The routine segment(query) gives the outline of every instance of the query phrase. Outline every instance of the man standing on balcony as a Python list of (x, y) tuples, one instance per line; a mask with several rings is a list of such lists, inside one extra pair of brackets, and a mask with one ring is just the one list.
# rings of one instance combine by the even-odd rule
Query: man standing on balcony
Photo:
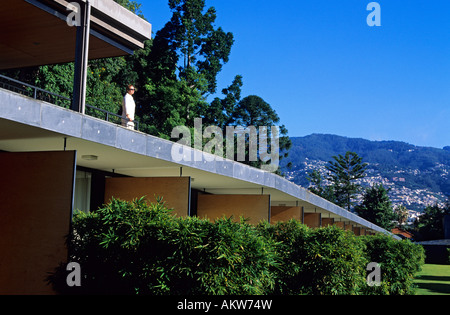
[(135, 102), (133, 96), (135, 92), (135, 89), (133, 85), (129, 85), (128, 87), (127, 85), (127, 92), (124, 97), (122, 103), (122, 126), (124, 126), (130, 129), (134, 130), (135, 106), (136, 108)]

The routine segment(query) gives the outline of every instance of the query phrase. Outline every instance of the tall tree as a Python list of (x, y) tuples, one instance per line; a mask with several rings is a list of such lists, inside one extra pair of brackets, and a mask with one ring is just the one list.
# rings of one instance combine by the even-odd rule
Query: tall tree
[(427, 206), (424, 210), (423, 214), (416, 220), (414, 230), (415, 228), (415, 235), (418, 240), (427, 240), (444, 239), (444, 232), (443, 221), (445, 216), (450, 214), (450, 197), (449, 199), (444, 207), (440, 207), (439, 205)]
[[(215, 28), (214, 24), (216, 19), (216, 11), (214, 7), (206, 8), (205, 0), (169, 0), (169, 6), (173, 13), (171, 20), (165, 26), (172, 30), (167, 40), (172, 50), (177, 52), (178, 58), (178, 69), (180, 77), (186, 79), (190, 86), (197, 88), (204, 93), (214, 93), (217, 87), (216, 76), (221, 70), (224, 63), (228, 62), (232, 46), (234, 42), (233, 34), (224, 32), (221, 27)], [(198, 80), (199, 76), (207, 80), (206, 86), (199, 85)]]
[(169, 7), (172, 12), (172, 18), (162, 29), (158, 31), (153, 41), (153, 47), (148, 59), (148, 81), (145, 87), (149, 98), (147, 103), (137, 113), (144, 118), (149, 133), (168, 138), (173, 128), (181, 125), (192, 128), (194, 124), (194, 119), (201, 117), (207, 112), (208, 105), (206, 98), (209, 94), (215, 92), (217, 85), (216, 77), (224, 64), (228, 62), (233, 40), (233, 33), (226, 33), (220, 28), (215, 28), (216, 12), (213, 7), (206, 9), (205, 0), (169, 0)]
[[(263, 135), (259, 133), (261, 127), (267, 128), (267, 137), (264, 139), (267, 145), (259, 150), (278, 154), (279, 160), (288, 156), (288, 151), (291, 146), (291, 141), (287, 135), (288, 131), (284, 125), (279, 125), (280, 119), (273, 108), (259, 96), (251, 95), (241, 99), (242, 76), (237, 75), (230, 86), (222, 90), (223, 98), (216, 97), (211, 103), (205, 112), (204, 119), (205, 124), (217, 126), (225, 132), (227, 126), (234, 127), (242, 127), (245, 129), (249, 127), (255, 127), (256, 135), (260, 140)], [(245, 161), (240, 161), (252, 166), (261, 168), (265, 164), (270, 164), (274, 162), (263, 154), (256, 155), (256, 160), (250, 158), (250, 140), (248, 135), (245, 139)], [(271, 141), (272, 137), (271, 132), (272, 125), (278, 128), (278, 148), (272, 148)], [(237, 158), (237, 148), (235, 151), (235, 161)], [(272, 149), (278, 150), (278, 152), (271, 152)], [(237, 147), (236, 138), (235, 140), (235, 149)], [(259, 142), (264, 144), (264, 140)], [(279, 172), (279, 167), (275, 172)], [(224, 147), (228, 144), (224, 143)]]
[(224, 96), (223, 100), (222, 98), (216, 97), (214, 99), (208, 107), (204, 114), (204, 123), (207, 125), (213, 125), (217, 126), (223, 130), (228, 126), (233, 124), (236, 117), (235, 111), (241, 99), (241, 89), (243, 85), (243, 79), (241, 75), (236, 75), (231, 85), (221, 91)]
[(365, 177), (365, 172), (367, 168), (367, 163), (363, 163), (361, 158), (356, 153), (348, 151), (344, 156), (341, 155), (333, 156), (334, 161), (329, 161), (326, 168), (329, 172), (329, 178), (333, 183), (334, 189), (336, 196), (336, 203), (340, 206), (347, 208), (350, 211), (353, 204), (352, 198), (361, 191), (361, 186), (354, 182), (358, 179)]
[(395, 227), (395, 222), (397, 217), (393, 210), (391, 202), (388, 196), (387, 191), (380, 183), (379, 185), (375, 185), (368, 189), (367, 190), (364, 195), (362, 204), (355, 207), (355, 212), (361, 217), (389, 231)]
[[(288, 136), (288, 130), (284, 125), (280, 125), (280, 119), (275, 110), (266, 102), (260, 97), (255, 95), (251, 95), (242, 99), (235, 108), (232, 115), (232, 124), (236, 126), (249, 127), (255, 127), (258, 136), (259, 144), (258, 156), (257, 161), (246, 160), (245, 163), (260, 168), (265, 165), (279, 163), (279, 160), (288, 156), (288, 151), (291, 147), (292, 143)], [(278, 134), (271, 134), (272, 127), (277, 127)], [(272, 139), (274, 141), (276, 137), (278, 142), (278, 147), (274, 147)], [(248, 152), (249, 150), (249, 144), (247, 140), (246, 147)], [(274, 171), (279, 173), (279, 167)], [(246, 155), (250, 158), (250, 152)], [(266, 130), (262, 134), (261, 130)], [(278, 158), (278, 162), (273, 160)], [(273, 150), (279, 150), (276, 152)]]

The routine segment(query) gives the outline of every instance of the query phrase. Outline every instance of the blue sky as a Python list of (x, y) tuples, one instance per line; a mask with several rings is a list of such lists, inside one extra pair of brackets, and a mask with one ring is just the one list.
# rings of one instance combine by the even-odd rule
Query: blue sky
[[(398, 140), (421, 146), (441, 147), (450, 145), (450, 1), (446, 0), (391, 0), (377, 1), (381, 8), (381, 26), (369, 27), (365, 21), (370, 12), (365, 9), (371, 0), (281, 0), (277, 1), (259, 0), (207, 0), (206, 5), (215, 7), (217, 12), (216, 25), (234, 34), (235, 41), (229, 61), (224, 67), (218, 78), (219, 91), (231, 83), (235, 75), (242, 75), (244, 80), (243, 95), (259, 95), (274, 108), (289, 131), (289, 136), (304, 136), (313, 133), (327, 133), (373, 140)], [(153, 24), (155, 34), (171, 17), (167, 0), (141, 0), (143, 15)]]

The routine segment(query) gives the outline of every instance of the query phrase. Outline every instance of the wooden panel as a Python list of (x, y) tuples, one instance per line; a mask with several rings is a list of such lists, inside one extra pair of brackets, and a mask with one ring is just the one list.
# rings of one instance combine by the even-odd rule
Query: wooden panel
[(332, 218), (322, 218), (322, 227), (324, 227), (334, 225), (334, 219)]
[(321, 227), (321, 214), (319, 213), (304, 213), (304, 224), (312, 228), (317, 228)]
[(350, 223), (345, 223), (345, 230), (353, 231), (353, 225)]
[(110, 178), (106, 179), (105, 192), (105, 203), (108, 203), (112, 197), (119, 199), (130, 201), (137, 198), (146, 197), (147, 202), (156, 202), (156, 197), (162, 197), (168, 208), (174, 209), (174, 214), (181, 216), (189, 216), (190, 194), (190, 177), (151, 177), (149, 178)]
[(271, 223), (281, 222), (286, 221), (293, 219), (301, 221), (302, 219), (302, 208), (300, 207), (278, 206), (272, 206), (271, 209)]
[(240, 217), (249, 218), (249, 222), (253, 224), (257, 224), (262, 221), (269, 221), (270, 199), (270, 195), (198, 195), (198, 204), (197, 213), (198, 217), (205, 217), (214, 220), (223, 217), (233, 217), (235, 221), (239, 221)]
[(340, 221), (338, 221), (333, 224), (342, 229), (344, 229), (345, 225), (345, 223)]
[(0, 191), (0, 294), (52, 294), (53, 291), (44, 279), (61, 263), (67, 262), (67, 249), (65, 245), (65, 238), (69, 232), (72, 211), (76, 154), (72, 151), (68, 152), (5, 153), (0, 153), (0, 173), (2, 177), (2, 187)]

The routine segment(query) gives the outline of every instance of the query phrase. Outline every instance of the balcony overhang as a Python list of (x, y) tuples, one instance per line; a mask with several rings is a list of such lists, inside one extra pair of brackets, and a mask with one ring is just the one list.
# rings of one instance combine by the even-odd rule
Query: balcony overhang
[[(13, 0), (4, 2), (0, 8), (0, 26), (3, 31), (0, 41), (0, 70), (19, 68), (42, 65), (63, 63), (75, 61), (76, 41), (76, 27), (69, 26), (67, 22), (67, 16), (73, 12), (69, 3), (74, 2), (82, 4), (85, 0)], [(131, 54), (135, 50), (143, 48), (145, 40), (150, 39), (152, 28), (151, 24), (111, 0), (89, 0), (91, 5), (89, 46), (88, 59), (96, 59), (121, 56)]]

